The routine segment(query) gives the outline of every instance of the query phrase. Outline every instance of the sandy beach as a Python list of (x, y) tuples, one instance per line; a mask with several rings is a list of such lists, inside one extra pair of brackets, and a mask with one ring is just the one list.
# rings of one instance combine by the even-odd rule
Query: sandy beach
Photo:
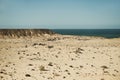
[(0, 80), (120, 80), (120, 0), (0, 0)]
[(34, 38), (12, 38), (0, 39), (0, 80), (120, 80), (120, 38), (106, 39), (107, 38), (97, 37), (90, 37), (80, 36), (60, 35), (55, 35), (49, 36), (51, 35), (47, 35), (43, 36)]

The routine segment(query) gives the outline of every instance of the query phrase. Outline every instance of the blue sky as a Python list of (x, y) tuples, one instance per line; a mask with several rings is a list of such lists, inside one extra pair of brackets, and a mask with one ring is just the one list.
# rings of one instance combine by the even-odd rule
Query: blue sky
[(120, 28), (120, 0), (0, 0), (0, 28), (81, 28), (79, 29), (83, 28), (87, 29), (88, 28)]

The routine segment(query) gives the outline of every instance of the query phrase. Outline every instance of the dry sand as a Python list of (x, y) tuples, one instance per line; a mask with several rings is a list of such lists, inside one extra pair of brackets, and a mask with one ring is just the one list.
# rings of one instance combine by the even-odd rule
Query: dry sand
[(120, 38), (109, 39), (93, 37), (83, 37), (73, 36), (65, 35), (67, 36), (58, 35), (50, 36), (46, 35), (46, 37), (32, 38), (28, 38), (22, 39), (24, 38), (14, 39), (9, 39), (11, 38), (5, 39), (0, 39), (0, 80), (120, 80)]

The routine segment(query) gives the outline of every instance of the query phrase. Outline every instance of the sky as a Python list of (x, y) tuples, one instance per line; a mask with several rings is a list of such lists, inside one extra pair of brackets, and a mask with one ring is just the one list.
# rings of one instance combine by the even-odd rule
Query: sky
[(96, 29), (103, 28), (112, 29), (120, 29), (120, 0), (0, 0), (0, 28), (41, 28), (60, 29), (64, 28), (68, 29), (70, 28), (83, 29), (90, 29), (94, 28)]

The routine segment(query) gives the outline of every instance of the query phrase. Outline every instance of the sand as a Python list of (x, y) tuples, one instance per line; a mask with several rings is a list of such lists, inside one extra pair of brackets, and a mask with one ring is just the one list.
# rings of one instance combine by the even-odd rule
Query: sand
[(72, 36), (66, 35), (55, 35), (51, 36), (47, 35), (42, 37), (34, 38), (20, 38), (14, 39), (10, 38), (4, 39), (0, 39), (0, 80), (120, 80), (120, 38), (108, 39), (103, 38), (99, 37)]

